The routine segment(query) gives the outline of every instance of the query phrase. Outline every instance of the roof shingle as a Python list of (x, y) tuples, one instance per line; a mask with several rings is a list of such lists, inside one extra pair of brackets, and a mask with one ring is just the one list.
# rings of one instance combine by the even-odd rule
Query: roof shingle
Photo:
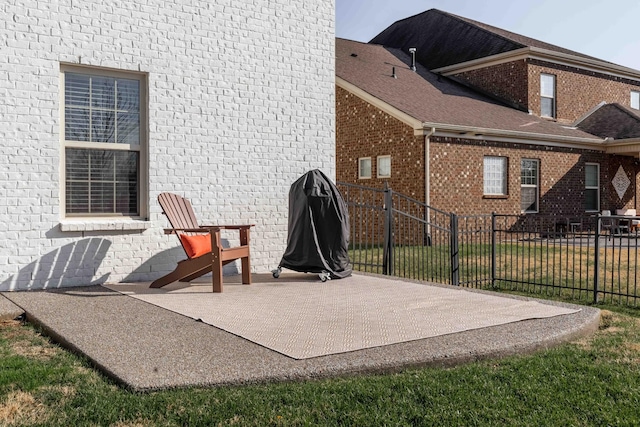
[[(410, 69), (411, 58), (400, 50), (387, 48), (378, 45), (361, 43), (342, 39), (336, 39), (336, 75), (374, 97), (422, 122), (445, 124), (455, 126), (480, 128), (554, 136), (592, 139), (594, 142), (600, 140), (592, 135), (575, 128), (569, 128), (505, 106), (449, 79), (435, 74), (418, 64), (416, 73)], [(394, 66), (397, 78), (391, 77)]]

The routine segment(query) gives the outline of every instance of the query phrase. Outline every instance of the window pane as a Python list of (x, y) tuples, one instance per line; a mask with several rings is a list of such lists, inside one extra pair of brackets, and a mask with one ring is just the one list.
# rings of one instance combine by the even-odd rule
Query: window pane
[(84, 213), (89, 211), (89, 189), (88, 182), (79, 182), (71, 180), (67, 180), (66, 185), (66, 213)]
[(502, 157), (484, 157), (484, 194), (493, 195), (506, 195), (506, 158)]
[(371, 159), (369, 158), (361, 158), (363, 159), (359, 159), (359, 177), (362, 178), (370, 178), (371, 176)]
[(75, 149), (67, 148), (66, 153), (66, 213), (92, 213), (138, 215), (139, 152), (130, 151)]
[(521, 185), (537, 185), (538, 171), (538, 164), (537, 160), (525, 159), (521, 159)]
[(91, 150), (90, 155), (91, 162), (90, 165), (90, 174), (92, 182), (103, 181), (113, 181), (115, 174), (114, 155), (114, 151), (96, 150)]
[(544, 97), (555, 98), (555, 76), (547, 74), (541, 74), (540, 78), (541, 86), (541, 96)]
[(640, 109), (640, 92), (632, 91), (631, 92), (631, 108), (638, 109)]
[(90, 197), (91, 213), (115, 213), (114, 205), (115, 201), (114, 197), (115, 189), (115, 182), (110, 182), (92, 181), (90, 184)]
[(140, 82), (136, 80), (65, 73), (65, 139), (69, 141), (103, 142), (108, 143), (120, 143), (136, 145), (140, 145)]
[(585, 183), (586, 187), (599, 187), (598, 165), (585, 165)]
[(521, 192), (521, 208), (522, 212), (537, 212), (538, 208), (537, 207), (537, 187), (522, 187)]
[(94, 76), (92, 78), (91, 91), (91, 103), (92, 107), (108, 109), (111, 110), (115, 110), (115, 78), (100, 77)]
[(137, 145), (140, 145), (140, 138), (139, 113), (118, 113), (117, 118), (117, 133), (118, 143)]
[(541, 98), (541, 116), (546, 117), (555, 117), (554, 108), (554, 100), (551, 98)]
[(598, 206), (598, 190), (596, 189), (586, 189), (585, 192), (585, 210), (597, 211), (599, 209)]
[(69, 141), (90, 141), (89, 120), (89, 110), (72, 108), (65, 108), (65, 139)]
[(84, 107), (89, 107), (90, 78), (89, 76), (70, 73), (65, 73), (65, 105), (69, 106)]
[(77, 180), (88, 181), (89, 165), (89, 150), (66, 150), (66, 174), (67, 182)]
[(115, 111), (109, 111), (93, 110), (91, 117), (92, 121), (92, 135), (91, 142), (100, 142), (111, 143), (115, 141)]
[(139, 84), (137, 80), (117, 79), (117, 103), (116, 108), (120, 111), (130, 111), (139, 112), (140, 93)]
[(388, 156), (380, 156), (382, 157), (378, 157), (377, 161), (378, 165), (378, 177), (390, 177), (391, 175), (391, 158)]

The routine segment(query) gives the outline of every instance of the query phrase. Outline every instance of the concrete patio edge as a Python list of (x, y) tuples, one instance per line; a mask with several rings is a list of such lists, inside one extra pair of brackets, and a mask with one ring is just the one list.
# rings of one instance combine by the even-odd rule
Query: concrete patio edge
[(235, 385), (313, 379), (369, 373), (395, 372), (412, 367), (428, 366), (447, 367), (475, 361), (528, 353), (552, 347), (594, 333), (600, 325), (600, 310), (596, 308), (502, 294), (506, 298), (536, 300), (540, 303), (581, 309), (578, 313), (543, 319), (536, 319), (378, 347), (302, 360), (295, 360), (227, 332), (175, 313), (117, 293), (100, 286), (91, 286), (50, 291), (9, 292), (2, 295), (12, 303), (0, 305), (0, 316), (16, 307), (26, 313), (27, 320), (38, 325), (57, 342), (75, 352), (87, 357), (96, 367), (123, 386), (140, 392), (177, 387)]
[(10, 300), (2, 295), (0, 295), (0, 321), (13, 320), (25, 314), (24, 310), (15, 304)]

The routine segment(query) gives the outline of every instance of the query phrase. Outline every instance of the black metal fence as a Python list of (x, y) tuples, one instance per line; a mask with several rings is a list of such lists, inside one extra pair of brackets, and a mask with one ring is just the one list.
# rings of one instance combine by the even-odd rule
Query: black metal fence
[(633, 227), (634, 218), (618, 216), (599, 216), (566, 217), (531, 215), (481, 215), (461, 216), (439, 210), (390, 189), (379, 190), (346, 183), (337, 183), (349, 208), (351, 236), (350, 258), (356, 270), (469, 287), (500, 289), (559, 296), (564, 299), (637, 305), (640, 292), (638, 229)]

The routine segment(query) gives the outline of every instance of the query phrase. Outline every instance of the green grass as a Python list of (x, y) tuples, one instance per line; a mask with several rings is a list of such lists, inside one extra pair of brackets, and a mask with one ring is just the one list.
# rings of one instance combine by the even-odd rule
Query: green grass
[(86, 361), (54, 345), (30, 326), (14, 322), (0, 323), (0, 425), (86, 426), (198, 426), (223, 425), (272, 426), (285, 425), (371, 426), (379, 425), (402, 426), (426, 425), (455, 426), (465, 425), (565, 426), (637, 425), (640, 419), (640, 312), (627, 308), (625, 314), (607, 312), (600, 331), (592, 337), (531, 355), (476, 362), (449, 369), (432, 368), (412, 369), (396, 374), (362, 376), (314, 381), (205, 389), (195, 388), (144, 393), (136, 393), (118, 387), (92, 369)]
[[(459, 281), (463, 285), (489, 289), (529, 292), (533, 294), (555, 295), (564, 300), (584, 303), (594, 300), (595, 252), (593, 247), (551, 244), (540, 241), (515, 241), (496, 244), (496, 282), (491, 285), (491, 246), (487, 244), (462, 243), (459, 247)], [(600, 248), (599, 301), (636, 305), (640, 300), (640, 252), (633, 248)], [(399, 246), (394, 249), (393, 262), (396, 276), (451, 284), (451, 249), (449, 245), (420, 246)], [(383, 253), (381, 248), (371, 247), (364, 249), (353, 249), (349, 253), (355, 269), (361, 271), (382, 274), (382, 269), (374, 265), (382, 265)]]

